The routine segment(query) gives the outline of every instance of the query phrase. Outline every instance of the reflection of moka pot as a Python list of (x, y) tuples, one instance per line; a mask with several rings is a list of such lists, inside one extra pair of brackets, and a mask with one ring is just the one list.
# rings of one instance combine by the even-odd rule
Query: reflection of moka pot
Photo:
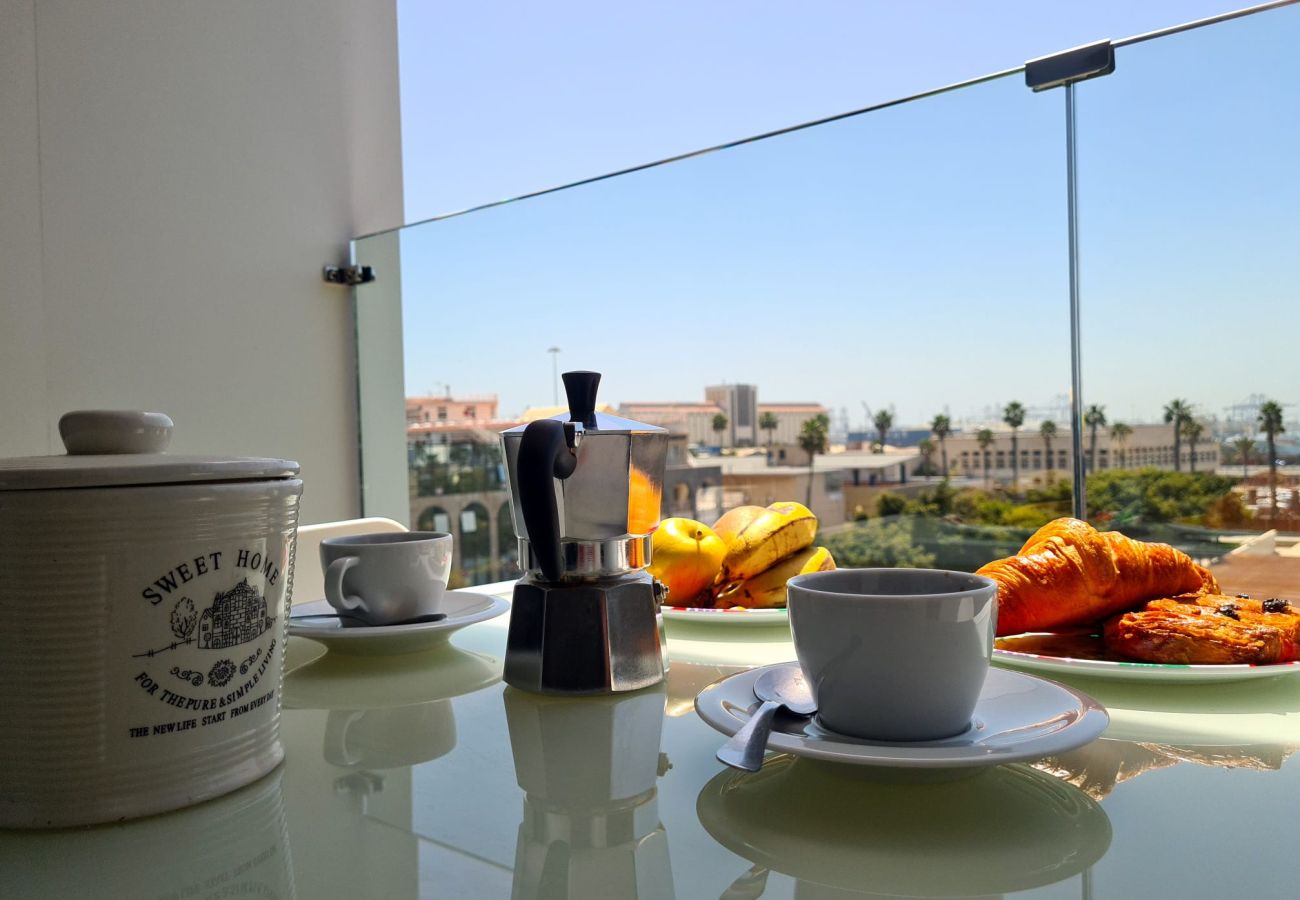
[(637, 690), (663, 680), (663, 660), (656, 616), (664, 588), (643, 570), (650, 560), (650, 536), (658, 523), (668, 436), (665, 429), (595, 412), (599, 373), (571, 372), (563, 374), (570, 413), (512, 428), (501, 435), (512, 498), (512, 512), (525, 574), (514, 589), (504, 673), (505, 682), (520, 688), (543, 693), (588, 694)]
[(665, 693), (661, 687), (604, 698), (575, 699), (539, 696), (511, 689), (504, 693), (507, 722), (518, 783), (525, 792), (523, 816), (518, 835), (512, 896), (518, 900), (551, 900), (555, 898), (672, 898), (674, 893), (667, 838), (656, 807)]

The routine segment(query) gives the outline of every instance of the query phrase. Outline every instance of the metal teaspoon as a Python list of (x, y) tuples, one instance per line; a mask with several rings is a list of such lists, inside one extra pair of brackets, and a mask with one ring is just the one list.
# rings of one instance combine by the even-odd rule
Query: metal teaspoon
[(764, 702), (744, 725), (715, 755), (720, 761), (730, 766), (747, 771), (757, 771), (761, 768), (774, 716), (783, 707), (796, 714), (804, 716), (812, 715), (817, 709), (801, 669), (795, 666), (782, 666), (765, 671), (755, 682), (754, 695)]

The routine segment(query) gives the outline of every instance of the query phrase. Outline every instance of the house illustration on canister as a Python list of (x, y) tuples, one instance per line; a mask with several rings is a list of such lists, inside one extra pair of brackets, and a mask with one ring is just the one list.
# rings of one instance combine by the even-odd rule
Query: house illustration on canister
[(267, 604), (265, 598), (244, 579), (230, 590), (217, 594), (211, 606), (203, 612), (198, 625), (197, 647), (207, 649), (219, 649), (237, 645), (253, 640), (270, 628), (274, 620), (267, 615)]

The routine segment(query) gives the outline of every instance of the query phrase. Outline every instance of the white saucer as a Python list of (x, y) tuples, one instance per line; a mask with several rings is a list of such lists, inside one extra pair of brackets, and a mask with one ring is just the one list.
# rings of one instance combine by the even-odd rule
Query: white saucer
[(449, 591), (444, 596), (445, 618), (438, 621), (399, 625), (377, 626), (367, 625), (356, 620), (338, 617), (335, 610), (324, 599), (292, 607), (287, 632), (292, 636), (304, 637), (326, 644), (332, 652), (360, 655), (392, 655), (419, 651), (446, 641), (452, 633), (469, 625), (497, 617), (509, 610), (509, 601), (489, 595), (466, 591)]
[[(990, 668), (969, 731), (943, 740), (904, 743), (868, 741), (828, 731), (814, 720), (779, 716), (768, 743), (769, 750), (840, 763), (891, 768), (948, 769), (979, 767), (1036, 759), (1082, 746), (1102, 735), (1110, 718), (1099, 702), (1072, 688), (1020, 672)], [(696, 697), (695, 709), (708, 725), (729, 736), (738, 731), (759, 704), (752, 691), (756, 681), (771, 665), (729, 676), (709, 686)], [(797, 668), (797, 661), (774, 664)]]

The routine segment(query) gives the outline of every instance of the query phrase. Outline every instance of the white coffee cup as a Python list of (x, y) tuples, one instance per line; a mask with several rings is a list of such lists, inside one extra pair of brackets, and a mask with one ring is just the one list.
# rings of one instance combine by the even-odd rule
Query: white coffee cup
[(819, 721), (829, 730), (860, 738), (889, 741), (938, 740), (968, 730), (989, 667), (996, 625), (996, 584), (991, 579), (954, 570), (900, 569), (842, 569), (795, 576), (788, 582), (788, 607), (796, 654), (817, 703)]
[(361, 618), (374, 625), (390, 624), (425, 615), (440, 613), (452, 563), (453, 541), (451, 534), (437, 532), (391, 532), (362, 534), (324, 539), (320, 545), (321, 564), (324, 570), (326, 600), (340, 613)]

